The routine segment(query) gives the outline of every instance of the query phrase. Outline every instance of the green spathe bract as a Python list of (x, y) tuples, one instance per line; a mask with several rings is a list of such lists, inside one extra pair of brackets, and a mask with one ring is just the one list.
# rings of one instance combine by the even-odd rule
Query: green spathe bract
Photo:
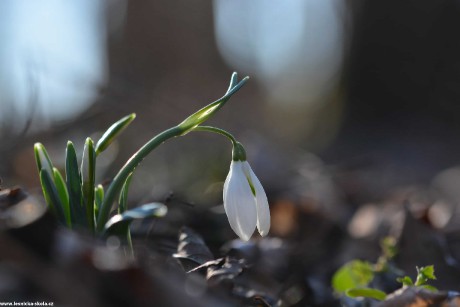
[[(34, 147), (35, 156), (45, 200), (62, 224), (72, 228), (83, 228), (100, 235), (114, 234), (122, 237), (126, 243), (130, 244), (129, 224), (135, 219), (153, 217), (160, 217), (166, 214), (167, 210), (163, 204), (156, 203), (143, 206), (130, 210), (127, 209), (128, 193), (131, 176), (141, 161), (157, 147), (169, 139), (184, 135), (193, 130), (218, 133), (228, 137), (237, 148), (241, 147), (240, 153), (245, 151), (229, 132), (218, 128), (200, 125), (213, 116), (248, 80), (248, 76), (238, 82), (238, 76), (235, 72), (231, 78), (230, 85), (224, 96), (201, 109), (188, 117), (179, 124), (160, 133), (151, 139), (130, 158), (120, 170), (106, 189), (101, 185), (95, 185), (95, 175), (97, 156), (106, 149), (135, 118), (134, 113), (122, 118), (110, 126), (95, 146), (92, 138), (87, 138), (84, 147), (81, 168), (78, 164), (76, 152), (72, 142), (67, 142), (65, 166), (65, 181), (58, 169), (54, 168), (44, 146), (40, 143), (36, 143)], [(109, 220), (113, 204), (118, 197), (118, 214)]]
[(219, 109), (223, 107), (225, 103), (229, 100), (231, 96), (239, 90), (245, 83), (250, 77), (244, 77), (239, 83), (237, 73), (233, 73), (229, 87), (226, 93), (223, 97), (201, 109), (193, 114), (187, 118), (177, 126), (181, 129), (183, 134), (187, 133), (199, 125), (203, 123), (216, 113)]

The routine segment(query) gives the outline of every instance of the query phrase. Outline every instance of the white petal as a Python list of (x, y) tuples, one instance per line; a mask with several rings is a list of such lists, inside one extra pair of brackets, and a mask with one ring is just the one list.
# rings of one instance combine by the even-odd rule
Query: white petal
[(257, 216), (255, 200), (245, 175), (242, 168), (242, 162), (236, 161), (232, 161), (230, 168), (230, 171), (224, 184), (223, 198), (224, 200), (224, 207), (231, 227), (238, 236), (243, 240), (248, 241), (256, 228)]
[(245, 172), (250, 179), (251, 177), (251, 181), (255, 190), (256, 198), (257, 220), (257, 228), (261, 236), (265, 236), (268, 234), (270, 227), (270, 214), (268, 202), (266, 194), (260, 182), (252, 170), (248, 162), (245, 162), (243, 167)]

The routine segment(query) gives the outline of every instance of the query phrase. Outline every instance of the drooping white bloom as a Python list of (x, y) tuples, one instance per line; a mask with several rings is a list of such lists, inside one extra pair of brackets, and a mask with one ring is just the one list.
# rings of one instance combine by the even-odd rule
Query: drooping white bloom
[(262, 236), (267, 235), (270, 227), (270, 215), (267, 197), (261, 183), (255, 175), (247, 161), (232, 161), (229, 173), (224, 184), (223, 197), (225, 210), (231, 227), (242, 240), (248, 241), (253, 233), (256, 227)]

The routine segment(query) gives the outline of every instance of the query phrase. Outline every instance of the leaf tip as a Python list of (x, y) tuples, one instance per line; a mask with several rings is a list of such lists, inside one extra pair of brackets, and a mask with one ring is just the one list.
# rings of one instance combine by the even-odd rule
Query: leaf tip
[(92, 137), (87, 137), (85, 141), (85, 145), (88, 144), (89, 146), (89, 144), (93, 145), (94, 143), (92, 139), (90, 138)]

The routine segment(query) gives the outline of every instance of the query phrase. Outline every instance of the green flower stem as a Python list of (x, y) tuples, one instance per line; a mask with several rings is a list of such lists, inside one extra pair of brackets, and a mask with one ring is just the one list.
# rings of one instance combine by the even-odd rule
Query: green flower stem
[(192, 131), (203, 131), (215, 133), (222, 135), (226, 137), (231, 140), (232, 143), (234, 144), (238, 143), (234, 136), (228, 132), (222, 129), (210, 126), (198, 126), (194, 128), (193, 127)]
[(100, 234), (104, 230), (104, 226), (108, 219), (112, 205), (116, 199), (117, 195), (121, 190), (127, 178), (148, 154), (161, 144), (170, 139), (181, 135), (184, 131), (184, 129), (180, 127), (176, 126), (164, 131), (156, 136), (148, 142), (135, 153), (120, 170), (109, 187), (101, 205), (97, 221), (97, 230)]
[(100, 208), (97, 220), (97, 232), (102, 233), (109, 216), (112, 205), (122, 189), (125, 182), (128, 177), (146, 156), (158, 146), (167, 140), (179, 136), (184, 135), (190, 131), (200, 129), (217, 133), (227, 136), (232, 140), (234, 151), (242, 146), (230, 134), (223, 130), (217, 128), (204, 126), (198, 129), (198, 126), (214, 115), (230, 98), (234, 94), (245, 84), (249, 77), (245, 77), (241, 81), (237, 83), (238, 79), (237, 73), (233, 73), (231, 79), (229, 87), (225, 95), (221, 98), (211, 103), (188, 117), (178, 125), (174, 127), (164, 131), (156, 136), (148, 142), (131, 157), (118, 173), (109, 187)]
[(246, 153), (244, 148), (242, 144), (235, 139), (233, 135), (226, 131), (222, 129), (210, 126), (198, 126), (194, 128), (190, 131), (202, 131), (216, 133), (222, 135), (226, 137), (231, 141), (233, 146), (232, 157), (233, 161), (246, 161)]

